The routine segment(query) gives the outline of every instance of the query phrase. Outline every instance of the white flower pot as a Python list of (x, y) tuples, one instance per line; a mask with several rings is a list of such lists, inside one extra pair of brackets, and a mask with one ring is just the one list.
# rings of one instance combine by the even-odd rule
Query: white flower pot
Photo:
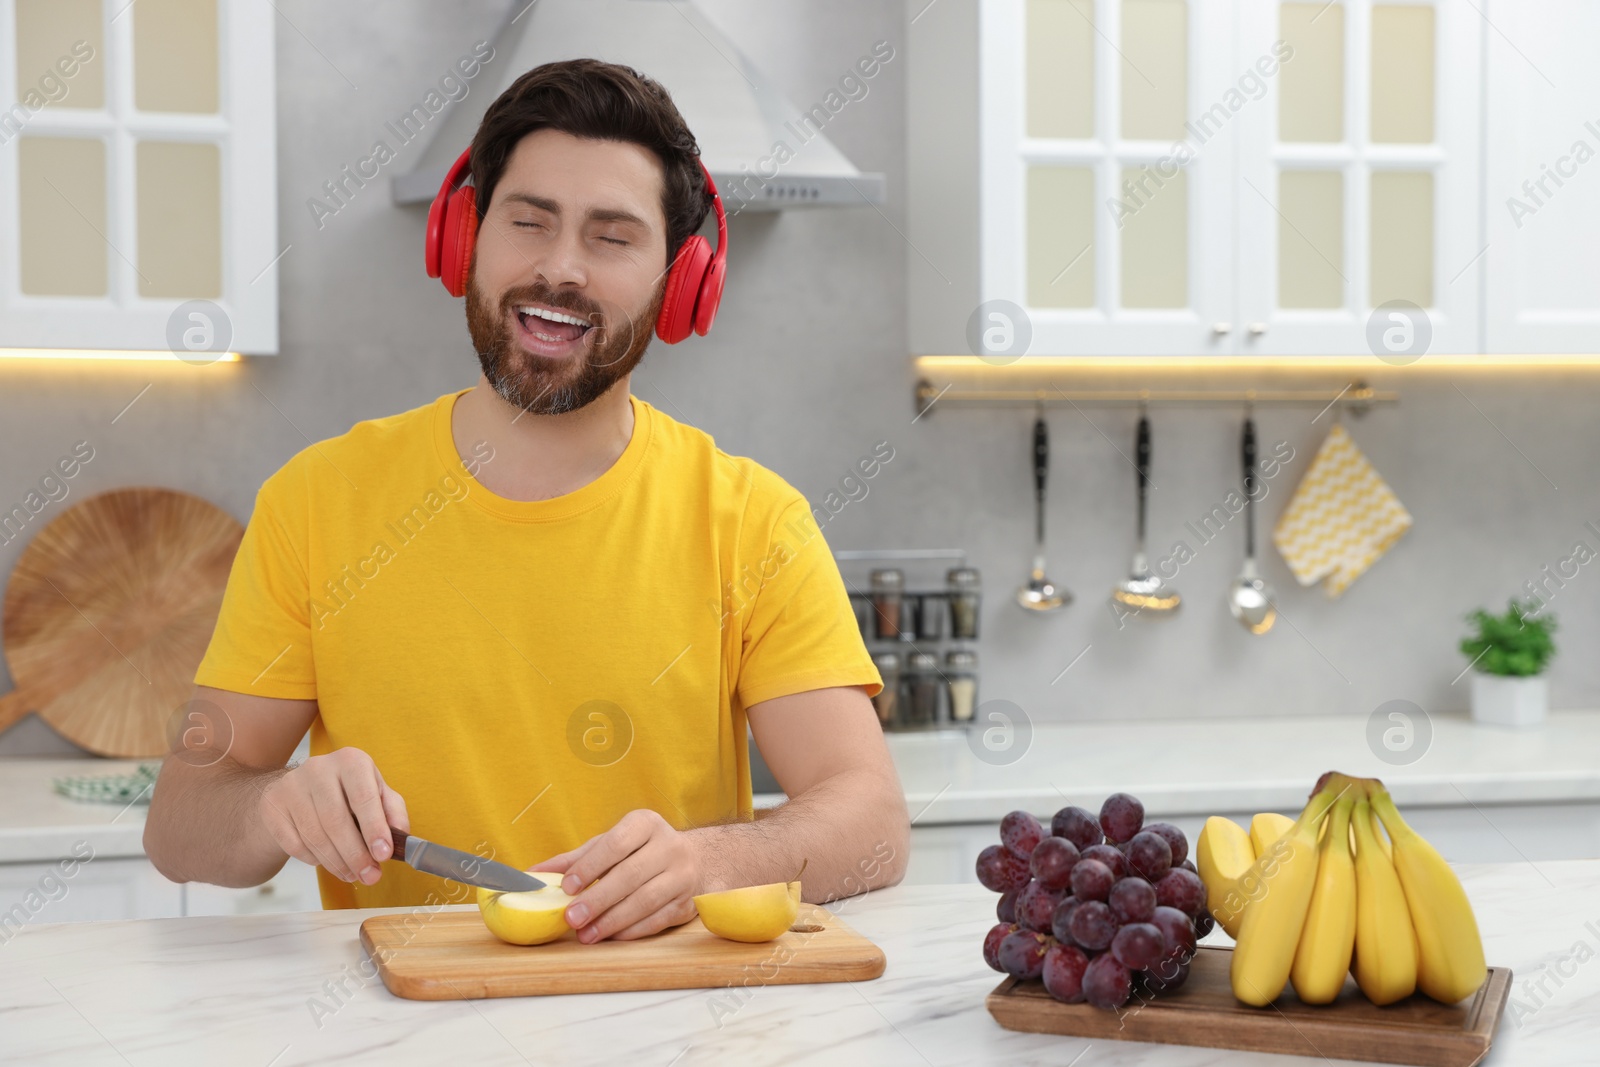
[(1540, 725), (1545, 719), (1548, 711), (1548, 684), (1544, 676), (1515, 677), (1484, 674), (1475, 671), (1472, 678), (1471, 713), (1475, 721), (1502, 726), (1525, 727)]

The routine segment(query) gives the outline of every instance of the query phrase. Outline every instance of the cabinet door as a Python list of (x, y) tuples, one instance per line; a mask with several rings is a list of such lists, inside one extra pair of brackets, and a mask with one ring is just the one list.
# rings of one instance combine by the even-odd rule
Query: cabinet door
[(1600, 31), (1600, 6), (1589, 0), (1518, 0), (1487, 5), (1487, 17), (1511, 31), (1511, 39), (1490, 32), (1486, 52), (1487, 114), (1486, 209), (1488, 229), (1486, 316), (1487, 350), (1494, 353), (1600, 353), (1600, 291), (1594, 284), (1596, 250), (1600, 243), (1600, 131), (1600, 64), (1596, 64), (1592, 47)]
[(1240, 250), (1241, 351), (1247, 354), (1370, 354), (1401, 364), (1425, 354), (1481, 351), (1480, 307), (1484, 248), (1480, 192), (1482, 18), (1466, 0), (1240, 0), (1240, 63), (1249, 67), (1258, 56), (1277, 56), (1278, 69), (1234, 117), (1241, 127), (1237, 198)]
[(979, 84), (980, 288), (983, 301), (1007, 301), (1024, 309), (1032, 338), (1028, 354), (1209, 354), (1233, 351), (1233, 201), (1230, 186), (1236, 132), (1232, 124), (1198, 132), (1189, 117), (1227, 92), (1232, 79), (1232, 0), (984, 0), (979, 9)]
[(275, 15), (272, 6), (239, 0), (142, 0), (138, 4), (90, 0), (0, 0), (0, 348), (164, 351), (203, 364), (222, 352), (271, 353), (277, 351), (277, 259), (274, 62)]
[(182, 887), (162, 877), (145, 857), (127, 858), (94, 858), (74, 864), (67, 875), (58, 863), (0, 864), (0, 944), (10, 939), (21, 924), (175, 917), (182, 914)]

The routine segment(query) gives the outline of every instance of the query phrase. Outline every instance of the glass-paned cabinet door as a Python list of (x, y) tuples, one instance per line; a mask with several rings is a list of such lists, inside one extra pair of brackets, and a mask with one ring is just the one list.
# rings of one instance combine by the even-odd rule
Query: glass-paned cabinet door
[(1424, 353), (1480, 352), (1484, 241), (1480, 194), (1482, 18), (1463, 0), (1240, 0), (1241, 55), (1277, 55), (1280, 68), (1242, 118), (1238, 180), (1240, 351), (1246, 354), (1373, 354), (1403, 364)]
[[(270, 5), (238, 0), (0, 0), (0, 348), (172, 350), (187, 357), (197, 323), (207, 338), (198, 359), (225, 335), (227, 350), (268, 354), (277, 350), (276, 220), (273, 13)], [(203, 323), (186, 315), (190, 301), (208, 301)]]
[(1229, 179), (1233, 165), (1236, 101), (1246, 99), (1233, 69), (1233, 3), (1214, 0), (985, 0), (979, 5), (980, 284), (984, 300), (1009, 300), (1025, 309), (1033, 332), (1029, 354), (1207, 354), (1233, 351), (1233, 201)]

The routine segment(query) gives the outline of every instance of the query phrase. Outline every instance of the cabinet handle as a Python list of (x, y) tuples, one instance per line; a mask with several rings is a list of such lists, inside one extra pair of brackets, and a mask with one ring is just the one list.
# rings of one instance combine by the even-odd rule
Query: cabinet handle
[(1216, 322), (1211, 329), (1214, 336), (1224, 336), (1231, 332), (1232, 324), (1228, 322)]
[(1259, 336), (1265, 333), (1267, 329), (1267, 324), (1262, 322), (1249, 323), (1248, 331), (1251, 336)]

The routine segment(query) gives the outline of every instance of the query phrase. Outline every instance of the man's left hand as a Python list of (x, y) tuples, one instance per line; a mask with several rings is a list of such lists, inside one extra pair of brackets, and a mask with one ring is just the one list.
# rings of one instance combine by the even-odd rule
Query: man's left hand
[(566, 918), (581, 942), (592, 943), (607, 938), (623, 940), (640, 938), (689, 921), (696, 913), (692, 898), (702, 891), (700, 861), (693, 836), (672, 827), (658, 812), (639, 808), (624, 815), (613, 828), (575, 848), (527, 869), (565, 874), (562, 890), (577, 898), (566, 908)]

